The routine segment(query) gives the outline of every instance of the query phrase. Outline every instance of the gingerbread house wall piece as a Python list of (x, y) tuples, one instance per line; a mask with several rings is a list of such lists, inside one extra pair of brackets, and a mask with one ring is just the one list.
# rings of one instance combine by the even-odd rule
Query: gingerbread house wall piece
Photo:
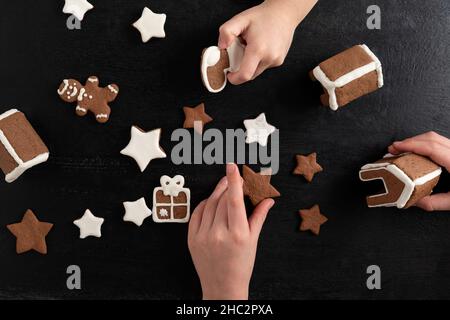
[(152, 214), (154, 222), (165, 223), (173, 222), (178, 223), (185, 223), (189, 221), (190, 215), (190, 190), (184, 187), (185, 182), (184, 177), (178, 175), (172, 178), (168, 176), (162, 176), (160, 179), (161, 186), (154, 189), (153, 196), (153, 214)]
[(203, 83), (207, 90), (213, 93), (217, 93), (223, 90), (227, 83), (227, 73), (238, 71), (244, 54), (245, 47), (238, 38), (226, 49), (220, 49), (216, 46), (209, 47), (203, 51), (201, 61), (201, 76)]
[(28, 169), (43, 162), (47, 161), (49, 155), (49, 151), (42, 140), (28, 121), (23, 113), (15, 109), (12, 109), (0, 115), (0, 167), (4, 173), (6, 182), (10, 183), (14, 181)]
[(338, 54), (319, 64), (310, 74), (313, 80), (318, 80), (324, 89), (324, 93), (321, 97), (322, 105), (329, 106), (333, 111), (366, 94), (370, 93), (380, 88), (384, 85), (383, 75), (381, 62), (375, 55), (365, 44), (357, 45)]
[(367, 197), (367, 203), (369, 207), (386, 207), (395, 206), (398, 208), (407, 208), (414, 205), (417, 201), (430, 194), (439, 180), (442, 169), (429, 159), (419, 155), (410, 153), (397, 156), (389, 155), (380, 160), (362, 167), (359, 173), (360, 180), (364, 181), (381, 180), (384, 185), (384, 192)]

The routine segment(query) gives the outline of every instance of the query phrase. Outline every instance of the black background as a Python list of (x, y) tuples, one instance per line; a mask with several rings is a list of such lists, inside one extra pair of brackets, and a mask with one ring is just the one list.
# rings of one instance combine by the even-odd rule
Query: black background
[[(200, 298), (201, 291), (186, 244), (187, 224), (154, 224), (150, 217), (141, 228), (123, 221), (123, 202), (145, 196), (150, 207), (152, 191), (162, 174), (183, 174), (191, 191), (194, 205), (207, 196), (225, 170), (221, 165), (172, 165), (170, 159), (154, 160), (142, 175), (133, 159), (119, 155), (119, 151), (128, 143), (130, 126), (136, 124), (147, 130), (163, 127), (162, 146), (169, 154), (173, 145), (169, 134), (183, 123), (182, 106), (205, 102), (207, 111), (215, 120), (208, 127), (243, 128), (242, 121), (265, 111), (269, 122), (281, 130), (280, 172), (271, 180), (283, 195), (269, 215), (262, 233), (251, 288), (251, 298), (301, 299), (322, 298), (450, 298), (450, 217), (448, 213), (426, 213), (416, 208), (403, 211), (392, 209), (366, 209), (364, 198), (369, 189), (357, 180), (359, 166), (382, 157), (391, 141), (431, 130), (450, 136), (449, 48), (450, 6), (448, 1), (377, 0), (382, 12), (382, 29), (371, 31), (366, 28), (366, 9), (373, 1), (322, 0), (297, 30), (291, 50), (283, 66), (265, 73), (255, 81), (236, 87), (229, 85), (221, 94), (210, 94), (200, 85), (199, 58), (202, 48), (216, 43), (220, 24), (258, 1), (158, 0), (127, 0), (92, 1), (96, 8), (86, 14), (81, 30), (69, 31), (66, 27), (67, 16), (61, 12), (63, 1), (16, 1), (2, 2), (0, 18), (0, 112), (16, 107), (23, 111), (48, 145), (52, 155), (48, 162), (29, 171), (13, 184), (0, 183), (0, 226), (19, 221), (26, 209), (32, 208), (40, 219), (56, 224), (47, 238), (49, 253), (46, 257), (35, 253), (15, 255), (15, 239), (3, 226), (0, 232), (0, 298), (144, 298), (157, 299)], [(324, 59), (357, 43), (366, 43), (383, 62), (386, 87), (336, 112), (318, 105), (320, 89), (308, 79), (307, 72)], [(75, 78), (83, 82), (89, 75), (97, 75), (103, 85), (115, 82), (121, 87), (119, 97), (112, 105), (112, 117), (106, 125), (97, 124), (91, 116), (80, 118), (74, 115), (74, 106), (59, 99), (56, 90), (63, 78)], [(166, 37), (142, 44), (138, 31), (130, 26), (140, 15), (144, 6), (167, 14)], [(310, 184), (292, 173), (295, 154), (316, 151), (325, 170)], [(317, 202), (328, 219), (319, 237), (298, 231), (298, 209), (311, 207)], [(78, 229), (72, 224), (87, 208), (105, 219), (102, 238), (78, 239)], [(372, 264), (380, 265), (382, 272), (382, 291), (369, 291), (366, 287), (366, 267)], [(82, 268), (82, 291), (69, 291), (66, 287), (66, 268), (73, 263)], [(446, 178), (439, 187), (446, 189)]]

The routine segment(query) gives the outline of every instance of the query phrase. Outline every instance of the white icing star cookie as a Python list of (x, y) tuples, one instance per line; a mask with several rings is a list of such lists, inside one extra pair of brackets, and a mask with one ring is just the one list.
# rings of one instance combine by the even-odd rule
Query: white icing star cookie
[(257, 142), (262, 146), (266, 146), (268, 139), (269, 135), (273, 133), (276, 129), (275, 127), (267, 123), (266, 118), (264, 113), (261, 113), (257, 118), (249, 120), (244, 120), (244, 125), (247, 131), (246, 143), (250, 143)]
[(151, 160), (159, 158), (166, 158), (166, 154), (162, 149), (159, 144), (161, 129), (157, 129), (147, 132), (146, 132), (135, 126), (132, 126), (131, 131), (131, 138), (129, 143), (121, 152), (121, 154), (129, 156), (133, 158), (137, 163), (142, 173), (146, 168)]
[(94, 216), (88, 208), (80, 219), (76, 220), (73, 222), (80, 230), (80, 238), (83, 239), (90, 236), (99, 237), (101, 237), (101, 227), (105, 219)]
[(65, 4), (63, 8), (63, 13), (71, 14), (75, 16), (79, 21), (82, 21), (86, 12), (94, 8), (95, 7), (86, 0), (65, 0)]
[(139, 30), (141, 34), (142, 40), (145, 43), (149, 41), (153, 37), (161, 38), (165, 38), (164, 26), (166, 19), (166, 14), (157, 14), (152, 11), (149, 8), (145, 7), (140, 18), (135, 22), (133, 24), (134, 27)]
[(123, 218), (124, 221), (134, 222), (137, 226), (141, 226), (144, 220), (152, 214), (152, 212), (147, 206), (145, 200), (143, 197), (133, 202), (125, 202), (123, 203), (125, 210), (125, 214)]

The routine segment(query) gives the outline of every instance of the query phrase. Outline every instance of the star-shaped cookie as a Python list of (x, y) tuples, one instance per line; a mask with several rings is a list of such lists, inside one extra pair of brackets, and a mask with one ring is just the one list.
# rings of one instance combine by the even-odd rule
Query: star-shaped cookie
[(153, 37), (161, 38), (165, 38), (164, 26), (166, 19), (166, 14), (157, 14), (152, 11), (149, 8), (145, 7), (140, 18), (135, 22), (133, 24), (134, 27), (139, 30), (141, 34), (142, 40), (145, 43), (149, 41)]
[(34, 250), (42, 254), (47, 254), (47, 247), (46, 243), (45, 238), (52, 228), (54, 224), (39, 221), (34, 214), (32, 210), (27, 210), (23, 217), (22, 221), (18, 223), (7, 225), (7, 229), (17, 238), (16, 245), (16, 249), (17, 255), (31, 250)]
[(296, 156), (297, 163), (297, 167), (294, 169), (293, 174), (298, 175), (303, 175), (308, 182), (312, 181), (315, 174), (320, 172), (324, 170), (323, 169), (317, 162), (317, 155), (316, 153), (312, 153), (307, 156), (299, 155)]
[(182, 107), (185, 115), (185, 120), (182, 128), (194, 128), (198, 134), (202, 134), (204, 125), (214, 120), (205, 112), (205, 107), (204, 102), (195, 107)]
[(243, 167), (243, 189), (244, 195), (248, 196), (255, 207), (258, 204), (263, 200), (267, 198), (272, 198), (279, 197), (280, 193), (270, 184), (271, 176), (270, 171), (265, 171), (260, 173), (256, 173), (247, 166), (245, 164)]
[(257, 142), (262, 146), (266, 146), (268, 139), (269, 135), (273, 133), (276, 129), (275, 127), (267, 123), (265, 114), (261, 113), (257, 118), (253, 119), (244, 120), (244, 125), (247, 131), (246, 143), (250, 143)]
[(87, 209), (84, 214), (81, 218), (76, 220), (73, 222), (80, 230), (80, 238), (83, 239), (90, 236), (99, 237), (101, 237), (101, 227), (105, 219), (94, 216), (91, 211)]
[(136, 126), (132, 126), (131, 131), (131, 138), (129, 143), (121, 152), (121, 154), (129, 156), (133, 158), (137, 163), (142, 173), (146, 168), (151, 160), (159, 158), (166, 158), (166, 154), (162, 149), (159, 144), (161, 132), (161, 129), (155, 129), (151, 131), (146, 132)]
[(133, 202), (125, 202), (123, 203), (125, 210), (125, 214), (123, 218), (124, 221), (134, 222), (137, 226), (141, 226), (144, 220), (152, 214), (152, 212), (147, 206), (145, 200), (143, 197)]
[(314, 205), (311, 209), (303, 209), (299, 211), (300, 217), (301, 215), (302, 221), (300, 227), (300, 231), (305, 231), (310, 230), (313, 234), (318, 235), (319, 235), (321, 225), (328, 221), (328, 220), (325, 216), (321, 214), (320, 209), (318, 205)]
[(94, 8), (92, 4), (85, 0), (65, 0), (65, 4), (63, 8), (63, 13), (71, 14), (75, 16), (79, 21), (82, 21), (86, 12)]

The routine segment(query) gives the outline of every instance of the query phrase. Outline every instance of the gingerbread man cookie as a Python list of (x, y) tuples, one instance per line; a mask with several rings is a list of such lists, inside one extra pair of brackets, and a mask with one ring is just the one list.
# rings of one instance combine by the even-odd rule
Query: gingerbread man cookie
[(90, 76), (83, 87), (77, 80), (71, 79), (64, 79), (57, 91), (62, 100), (69, 102), (77, 102), (76, 113), (79, 116), (85, 116), (89, 110), (95, 115), (97, 122), (104, 123), (108, 121), (110, 116), (111, 110), (108, 104), (109, 103), (115, 100), (119, 92), (119, 87), (115, 84), (111, 84), (104, 88), (99, 87), (99, 79), (95, 76)]

